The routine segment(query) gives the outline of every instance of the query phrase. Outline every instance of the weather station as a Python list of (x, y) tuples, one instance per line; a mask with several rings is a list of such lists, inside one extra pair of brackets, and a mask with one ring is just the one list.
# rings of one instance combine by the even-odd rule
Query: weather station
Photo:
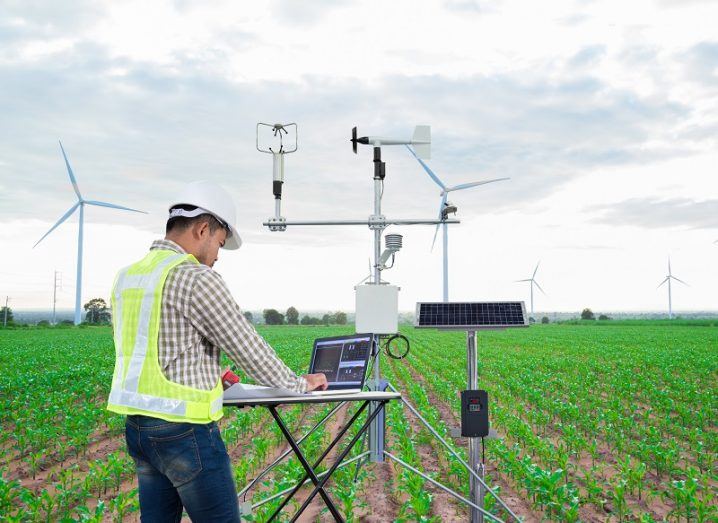
[[(284, 180), (284, 155), (297, 151), (297, 124), (270, 124), (258, 123), (257, 128), (257, 150), (273, 155), (273, 176), (272, 191), (275, 201), (274, 215), (262, 224), (273, 232), (282, 232), (294, 226), (349, 226), (356, 225), (368, 227), (373, 237), (373, 259), (368, 277), (354, 287), (356, 333), (371, 333), (370, 375), (365, 382), (369, 392), (377, 394), (393, 392), (393, 399), (399, 399), (467, 470), (470, 482), (470, 500), (401, 460), (386, 449), (384, 403), (377, 401), (368, 402), (368, 450), (364, 451), (364, 440), (359, 455), (334, 467), (356, 463), (355, 481), (360, 466), (368, 462), (383, 462), (389, 459), (424, 479), (470, 507), (472, 523), (483, 522), (485, 518), (494, 521), (501, 521), (497, 516), (484, 509), (484, 497), (488, 492), (514, 520), (518, 518), (484, 479), (484, 465), (478, 453), (478, 441), (489, 435), (488, 398), (485, 391), (478, 390), (476, 331), (482, 329), (501, 329), (528, 325), (523, 302), (454, 304), (448, 302), (447, 225), (461, 223), (457, 219), (448, 217), (456, 212), (456, 207), (446, 200), (450, 192), (507, 179), (503, 178), (450, 186), (445, 185), (424, 162), (431, 156), (431, 132), (429, 126), (417, 125), (411, 138), (372, 136), (359, 136), (356, 126), (351, 132), (352, 151), (357, 154), (360, 145), (372, 146), (373, 213), (366, 218), (348, 219), (333, 217), (323, 220), (288, 219), (282, 215), (281, 203)], [(380, 357), (383, 348), (389, 357), (400, 359), (409, 353), (409, 340), (399, 333), (398, 322), (399, 287), (383, 280), (382, 273), (394, 266), (395, 257), (402, 247), (402, 235), (387, 233), (382, 251), (382, 235), (389, 225), (428, 225), (436, 227), (434, 241), (439, 228), (443, 226), (444, 264), (444, 303), (417, 303), (416, 326), (421, 328), (460, 329), (467, 331), (468, 387), (462, 395), (462, 436), (469, 438), (469, 464), (456, 451), (403, 396), (393, 385), (382, 379)], [(382, 156), (382, 147), (405, 145), (442, 191), (438, 216), (424, 219), (388, 217), (383, 214), (382, 200), (387, 172)], [(316, 488), (292, 520), (296, 519), (313, 497), (319, 492), (337, 521), (343, 521), (323, 492), (326, 477), (311, 477)], [(288, 449), (238, 494), (246, 499), (247, 492), (289, 453)], [(341, 407), (341, 403), (296, 442), (296, 446), (326, 421)], [(312, 474), (311, 468), (305, 467), (308, 474), (297, 487), (275, 494), (271, 499), (289, 492), (289, 499)], [(245, 514), (270, 500), (266, 499), (254, 504), (246, 503), (241, 505)], [(270, 519), (277, 517), (281, 506)], [(345, 449), (339, 462), (350, 449)]]

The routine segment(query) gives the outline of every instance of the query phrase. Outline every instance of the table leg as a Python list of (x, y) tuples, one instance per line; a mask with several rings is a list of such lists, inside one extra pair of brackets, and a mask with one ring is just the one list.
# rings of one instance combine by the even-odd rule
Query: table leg
[[(316, 461), (311, 468), (316, 469), (344, 435), (366, 408), (369, 404), (369, 402), (365, 401), (349, 421), (345, 425), (323, 453)], [(285, 497), (281, 504), (276, 510), (273, 516), (280, 512), (302, 486), (309, 476), (308, 474), (305, 474), (294, 489)]]
[[(278, 414), (275, 406), (269, 406), (268, 408), (286, 439), (308, 475), (311, 479), (315, 486), (313, 493), (315, 495), (319, 493), (333, 516), (337, 522), (343, 522), (344, 520), (336, 507), (324, 489), (324, 482), (320, 482), (313, 469), (307, 461), (296, 442)], [(270, 522), (277, 516), (282, 507), (280, 507), (269, 519)], [(287, 497), (282, 506), (293, 496), (294, 492)]]
[(298, 511), (289, 522), (292, 523), (299, 517), (308, 506), (316, 495), (324, 492), (324, 486), (334, 472), (351, 450), (358, 440), (369, 427), (374, 418), (383, 410), (387, 401), (378, 402), (379, 404), (369, 415), (367, 419), (360, 429), (340, 455), (326, 474), (315, 487)]

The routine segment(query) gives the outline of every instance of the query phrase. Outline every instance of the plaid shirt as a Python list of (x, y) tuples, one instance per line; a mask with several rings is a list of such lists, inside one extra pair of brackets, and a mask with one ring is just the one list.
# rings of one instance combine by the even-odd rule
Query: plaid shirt
[[(210, 390), (218, 383), (221, 374), (220, 349), (250, 377), (260, 384), (283, 387), (298, 392), (306, 392), (306, 380), (298, 376), (285, 365), (244, 316), (221, 276), (206, 265), (188, 262), (179, 265), (169, 273), (163, 289), (158, 347), (160, 365), (166, 377), (173, 382), (204, 390)], [(154, 240), (150, 250), (163, 249), (181, 253), (187, 253), (179, 245), (169, 240)]]

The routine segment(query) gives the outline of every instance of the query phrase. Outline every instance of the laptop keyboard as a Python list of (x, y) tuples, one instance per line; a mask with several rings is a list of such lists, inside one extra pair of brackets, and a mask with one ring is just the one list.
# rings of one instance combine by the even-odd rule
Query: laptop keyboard
[(343, 389), (339, 390), (328, 390), (316, 391), (318, 390), (306, 392), (305, 394), (310, 395), (330, 395), (345, 394), (361, 392), (361, 389)]

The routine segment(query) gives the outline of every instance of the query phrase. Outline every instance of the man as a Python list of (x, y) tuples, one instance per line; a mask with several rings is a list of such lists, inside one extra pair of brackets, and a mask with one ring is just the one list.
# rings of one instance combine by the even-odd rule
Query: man
[(126, 439), (129, 452), (136, 464), (142, 522), (180, 521), (184, 508), (193, 521), (239, 521), (238, 505), (230, 462), (216, 423), (223, 414), (220, 357), (221, 349), (253, 379), (261, 384), (284, 387), (299, 392), (328, 388), (324, 374), (298, 376), (285, 365), (245, 318), (221, 277), (211, 269), (217, 259), (219, 248), (238, 249), (242, 242), (235, 227), (235, 206), (227, 192), (215, 183), (203, 181), (189, 184), (171, 206), (164, 239), (155, 241), (143, 259), (119, 272), (112, 291), (113, 322), (116, 362), (108, 409), (126, 416)]

